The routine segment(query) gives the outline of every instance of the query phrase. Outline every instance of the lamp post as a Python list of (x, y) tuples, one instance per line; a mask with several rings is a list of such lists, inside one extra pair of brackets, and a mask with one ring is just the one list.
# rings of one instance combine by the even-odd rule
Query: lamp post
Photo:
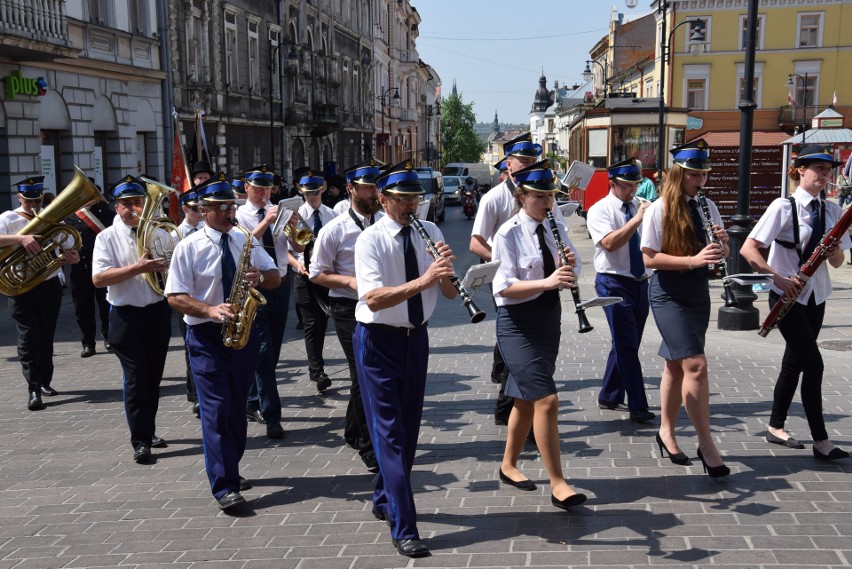
[[(807, 92), (809, 84), (808, 73), (806, 72), (803, 76), (796, 74), (788, 74), (788, 79), (785, 85), (786, 88), (792, 92), (794, 90), (795, 86), (794, 78), (798, 78), (801, 82), (802, 86), (802, 96), (801, 100), (802, 114), (802, 148), (805, 143), (805, 133), (807, 126)], [(795, 93), (792, 93), (793, 97), (793, 101), (795, 101)]]
[(431, 149), (430, 126), (431, 125), (433, 116), (440, 117), (440, 102), (436, 101), (435, 105), (426, 105), (425, 111), (426, 123), (426, 162), (429, 167), (433, 167), (433, 162)]
[(590, 68), (590, 64), (594, 63), (600, 67), (603, 73), (604, 93), (604, 98), (607, 97), (609, 84), (608, 79), (608, 65), (605, 57), (603, 64), (596, 60), (586, 60), (586, 66), (582, 74), (583, 79), (588, 82), (594, 80), (594, 74)]
[(385, 150), (386, 143), (385, 138), (385, 107), (390, 106), (391, 100), (399, 100), (400, 98), (398, 87), (389, 87), (379, 96), (376, 98), (380, 101), (381, 107), (381, 139), (383, 147), (382, 150), (382, 161), (387, 162)]

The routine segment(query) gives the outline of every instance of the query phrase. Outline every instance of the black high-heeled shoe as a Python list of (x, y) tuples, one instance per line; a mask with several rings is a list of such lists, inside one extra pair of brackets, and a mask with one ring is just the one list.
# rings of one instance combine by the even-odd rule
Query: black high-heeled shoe
[(672, 463), (680, 465), (690, 465), (690, 459), (685, 453), (681, 452), (676, 454), (672, 454), (662, 440), (659, 431), (656, 435), (656, 441), (659, 447), (660, 456), (663, 458), (667, 455)]
[(704, 468), (704, 472), (708, 474), (712, 478), (719, 478), (728, 476), (730, 473), (730, 468), (723, 464), (720, 466), (709, 466), (704, 459), (702, 452), (701, 453), (700, 447), (697, 452), (698, 457), (701, 461)]

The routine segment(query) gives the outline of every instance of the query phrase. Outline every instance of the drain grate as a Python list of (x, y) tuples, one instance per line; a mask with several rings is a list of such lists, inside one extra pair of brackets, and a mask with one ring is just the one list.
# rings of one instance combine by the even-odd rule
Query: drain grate
[(833, 340), (827, 341), (820, 342), (820, 347), (828, 350), (841, 351), (852, 351), (852, 340)]

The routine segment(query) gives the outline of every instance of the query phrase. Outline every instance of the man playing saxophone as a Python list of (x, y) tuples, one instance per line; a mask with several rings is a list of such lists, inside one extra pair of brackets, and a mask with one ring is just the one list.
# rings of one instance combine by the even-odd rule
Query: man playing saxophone
[(254, 380), (259, 348), (258, 336), (249, 329), (247, 344), (239, 349), (224, 346), (222, 335), (223, 323), (239, 317), (244, 307), (230, 304), (231, 295), (238, 287), (272, 289), (280, 287), (281, 279), (277, 266), (258, 241), (242, 228), (233, 232), (236, 208), (235, 196), (226, 177), (222, 173), (196, 188), (206, 226), (178, 243), (174, 251), (165, 291), (170, 305), (183, 314), (187, 327), (186, 341), (199, 400), (205, 463), (212, 493), (222, 511), (245, 503), (240, 492), (251, 488), (251, 484), (239, 475), (239, 463), (245, 450), (247, 427), (245, 404), (250, 386)]
[[(44, 409), (42, 395), (51, 396), (59, 394), (51, 385), (53, 370), (53, 340), (61, 304), (62, 288), (57, 271), (39, 284), (23, 294), (8, 297), (9, 313), (15, 321), (18, 333), (17, 348), (23, 374), (28, 386), (28, 409), (32, 411)], [(0, 217), (0, 247), (20, 246), (30, 253), (37, 253), (41, 248), (37, 235), (16, 235), (42, 209), (43, 191), (43, 176), (35, 176), (16, 183), (20, 207), (3, 213)], [(77, 250), (68, 249), (63, 252), (64, 262), (70, 264), (80, 262)]]
[(164, 447), (167, 443), (155, 435), (155, 421), (159, 400), (159, 391), (171, 334), (171, 310), (162, 295), (155, 292), (145, 279), (146, 274), (168, 269), (168, 261), (146, 254), (140, 256), (137, 247), (137, 231), (147, 194), (143, 181), (127, 175), (110, 189), (115, 201), (116, 218), (111, 226), (98, 234), (95, 241), (92, 260), (92, 281), (95, 287), (107, 289), (107, 300), (112, 307), (109, 319), (108, 339), (121, 364), (123, 375), (124, 407), (129, 428), (134, 462), (147, 463), (152, 459), (151, 448)]

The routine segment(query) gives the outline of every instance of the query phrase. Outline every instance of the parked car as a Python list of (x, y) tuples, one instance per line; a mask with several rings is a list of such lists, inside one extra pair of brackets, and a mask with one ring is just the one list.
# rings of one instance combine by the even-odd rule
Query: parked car
[(457, 205), (461, 203), (461, 190), (464, 178), (459, 176), (449, 176), (443, 175), (444, 192), (445, 204), (455, 204)]
[(445, 220), (445, 203), (443, 178), (441, 173), (427, 167), (415, 168), (425, 193), (423, 199), (430, 202), (430, 206), (425, 220), (437, 223)]

